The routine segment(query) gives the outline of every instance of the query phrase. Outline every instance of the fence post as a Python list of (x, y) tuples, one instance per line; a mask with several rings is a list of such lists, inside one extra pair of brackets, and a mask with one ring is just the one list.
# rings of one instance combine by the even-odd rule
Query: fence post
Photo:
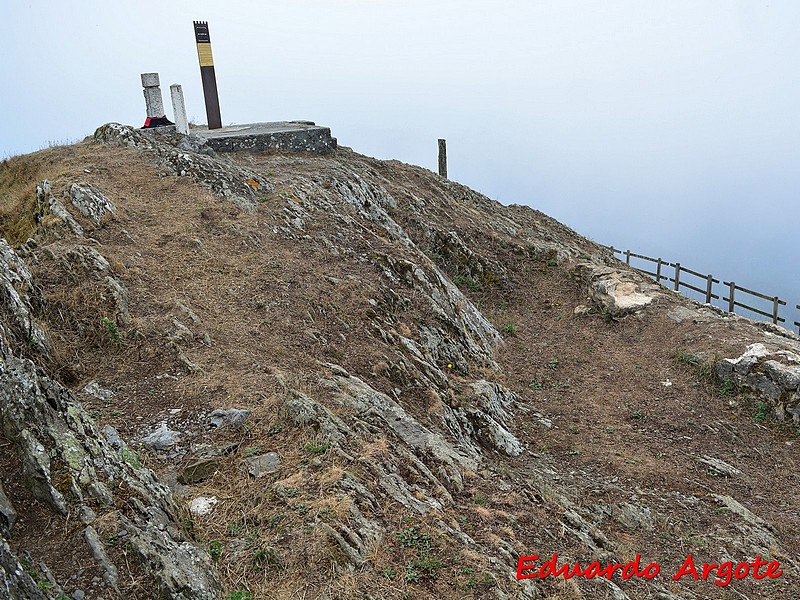
[[(800, 335), (800, 322), (795, 322), (794, 324), (798, 326), (798, 332)], [(795, 306), (797, 307), (796, 308), (800, 310), (800, 304), (799, 304)]]
[(675, 263), (674, 265), (675, 269), (674, 284), (674, 289), (675, 291), (679, 291), (680, 274), (680, 263)]
[(734, 313), (735, 309), (734, 297), (736, 286), (733, 281), (728, 285), (730, 286), (729, 301), (729, 311), (727, 312)]
[(662, 263), (662, 259), (658, 257), (657, 262), (656, 279), (657, 283), (660, 283), (661, 275)]
[(779, 298), (779, 297), (775, 296), (773, 300), (773, 323), (777, 325), (778, 321)]
[(625, 252), (626, 260), (626, 264), (629, 265), (630, 265), (630, 256), (631, 252), (630, 250), (626, 250)]
[(447, 164), (446, 143), (446, 139), (438, 139), (438, 167), (439, 175), (444, 178), (447, 178)]
[(709, 304), (711, 303), (712, 293), (713, 277), (710, 273), (707, 277), (706, 299), (706, 303)]

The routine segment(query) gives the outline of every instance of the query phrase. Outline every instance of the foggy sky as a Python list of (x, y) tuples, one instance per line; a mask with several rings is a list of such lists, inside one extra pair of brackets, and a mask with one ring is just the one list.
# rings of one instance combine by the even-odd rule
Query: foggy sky
[(798, 267), (800, 101), (800, 2), (647, 2), (360, 0), (108, 2), (5, 2), (0, 7), (0, 158), (82, 138), (109, 120), (141, 126), (145, 116), (139, 73), (159, 71), (167, 107), (170, 83), (182, 83), (190, 119), (206, 121), (191, 21), (209, 20), (224, 124), (305, 118), (330, 127), (340, 143), (370, 156), (396, 159), (436, 169), (436, 138), (447, 138), (450, 177), (504, 203), (527, 204), (548, 214), (596, 241), (663, 258), (800, 304)]

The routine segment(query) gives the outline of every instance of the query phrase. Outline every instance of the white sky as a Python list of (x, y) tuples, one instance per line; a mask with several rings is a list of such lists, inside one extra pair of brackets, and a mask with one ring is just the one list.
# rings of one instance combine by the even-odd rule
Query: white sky
[(85, 0), (16, 2), (0, 0), (0, 157), (35, 150), (54, 142), (80, 139), (108, 120), (141, 126), (145, 115), (139, 73), (159, 71), (167, 107), (169, 83), (182, 83), (190, 119), (205, 121), (192, 20), (209, 20), (224, 124), (300, 118), (330, 126), (340, 143), (363, 153), (436, 168), (436, 138), (447, 138), (450, 176), (504, 203), (530, 204), (597, 241), (664, 258), (799, 303), (800, 142), (800, 1), (662, 1), (358, 0), (95, 2)]

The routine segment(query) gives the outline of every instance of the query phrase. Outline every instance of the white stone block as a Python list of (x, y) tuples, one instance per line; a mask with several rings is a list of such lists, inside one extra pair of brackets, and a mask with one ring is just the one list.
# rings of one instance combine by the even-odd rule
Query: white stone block
[(170, 86), (171, 98), (174, 114), (174, 120), (177, 131), (185, 135), (189, 133), (188, 127), (188, 123), (185, 106), (184, 98), (181, 85), (177, 84), (173, 84)]

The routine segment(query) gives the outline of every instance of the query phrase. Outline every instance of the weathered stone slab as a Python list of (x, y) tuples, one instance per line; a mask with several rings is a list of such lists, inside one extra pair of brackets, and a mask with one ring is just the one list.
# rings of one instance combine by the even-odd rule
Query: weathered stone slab
[(331, 136), (330, 128), (317, 126), (312, 121), (285, 121), (231, 126), (213, 130), (193, 130), (192, 133), (206, 142), (207, 146), (218, 152), (257, 151), (275, 151), (306, 152), (324, 154), (335, 151), (337, 147), (337, 140)]
[(251, 476), (258, 478), (277, 472), (280, 467), (280, 458), (278, 454), (274, 452), (270, 452), (265, 454), (249, 458), (245, 461), (247, 465), (248, 471)]

